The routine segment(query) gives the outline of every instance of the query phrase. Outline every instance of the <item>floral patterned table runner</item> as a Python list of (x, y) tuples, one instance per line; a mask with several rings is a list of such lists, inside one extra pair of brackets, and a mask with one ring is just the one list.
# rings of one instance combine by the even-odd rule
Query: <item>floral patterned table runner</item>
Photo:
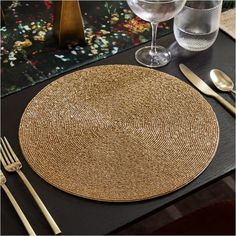
[[(84, 65), (110, 56), (150, 40), (150, 25), (133, 14), (125, 1), (80, 1), (81, 9), (84, 21), (86, 41), (86, 45), (81, 46), (75, 45), (68, 45), (68, 49), (62, 50), (58, 49), (55, 37), (53, 36), (54, 2), (49, 0), (39, 1), (23, 1), (16, 0), (2, 2), (2, 7), (4, 12), (6, 25), (1, 28), (1, 95), (2, 97), (20, 90), (27, 87)], [(169, 33), (171, 30), (171, 22), (160, 24), (159, 36)]]

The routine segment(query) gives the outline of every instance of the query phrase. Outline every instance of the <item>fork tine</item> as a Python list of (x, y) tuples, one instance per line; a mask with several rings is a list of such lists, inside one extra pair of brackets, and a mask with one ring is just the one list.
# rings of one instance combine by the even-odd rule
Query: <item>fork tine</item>
[(8, 148), (11, 153), (12, 156), (15, 161), (19, 161), (19, 160), (15, 153), (11, 147), (6, 137), (4, 135), (4, 139), (6, 144)]
[(5, 167), (7, 164), (3, 157), (2, 153), (0, 151), (0, 158), (3, 165)]
[[(5, 162), (6, 164), (10, 164), (10, 162), (1, 144), (1, 153), (2, 161), (6, 161)], [(4, 162), (2, 162), (2, 163), (3, 163)]]
[(3, 155), (6, 161), (8, 159), (12, 164), (14, 161), (5, 144), (3, 139), (1, 138), (0, 138), (2, 143), (1, 148), (2, 148), (3, 154), (6, 154), (4, 155)]

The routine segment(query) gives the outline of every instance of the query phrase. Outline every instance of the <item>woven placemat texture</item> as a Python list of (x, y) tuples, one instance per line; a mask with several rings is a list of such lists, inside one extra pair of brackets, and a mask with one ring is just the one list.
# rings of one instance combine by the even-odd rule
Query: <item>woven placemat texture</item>
[(218, 144), (219, 134), (218, 122), (212, 108), (200, 94), (187, 84), (172, 76), (158, 71), (136, 66), (126, 65), (109, 65), (89, 68), (71, 73), (62, 77), (44, 88), (28, 105), (22, 117), (19, 132), (20, 143), (24, 156), (32, 168), (46, 181), (56, 187), (69, 193), (91, 199), (103, 201), (135, 201), (147, 199), (166, 194), (178, 189), (195, 179), (210, 163), (215, 153)]
[(220, 28), (225, 32), (235, 39), (236, 39), (235, 23), (236, 17), (236, 10), (234, 7), (233, 9), (226, 11), (222, 13), (221, 18)]

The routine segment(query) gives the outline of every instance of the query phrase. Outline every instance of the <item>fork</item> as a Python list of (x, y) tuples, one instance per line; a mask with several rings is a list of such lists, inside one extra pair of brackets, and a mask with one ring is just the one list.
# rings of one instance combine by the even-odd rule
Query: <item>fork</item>
[(0, 169), (0, 184), (2, 188), (5, 192), (10, 201), (15, 209), (18, 215), (25, 227), (29, 235), (36, 236), (36, 235), (30, 224), (27, 219), (20, 207), (16, 201), (14, 197), (6, 185), (6, 178)]
[(59, 234), (62, 232), (61, 231), (44, 204), (30, 183), (22, 171), (21, 172), (22, 165), (20, 161), (14, 152), (6, 138), (7, 137), (2, 137), (4, 138), (0, 138), (1, 142), (1, 147), (0, 158), (3, 165), (6, 171), (11, 172), (16, 172), (19, 176), (28, 189), (38, 206), (51, 227), (55, 234)]

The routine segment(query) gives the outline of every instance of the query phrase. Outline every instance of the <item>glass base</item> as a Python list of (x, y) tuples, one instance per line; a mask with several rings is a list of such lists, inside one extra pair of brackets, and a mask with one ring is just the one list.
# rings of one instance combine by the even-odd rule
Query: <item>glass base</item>
[(135, 56), (136, 59), (139, 64), (152, 68), (161, 67), (169, 63), (171, 59), (171, 54), (168, 50), (161, 46), (156, 46), (156, 51), (158, 52), (154, 55), (152, 55), (151, 50), (151, 46), (147, 46), (147, 47), (140, 48), (140, 49), (136, 51)]

